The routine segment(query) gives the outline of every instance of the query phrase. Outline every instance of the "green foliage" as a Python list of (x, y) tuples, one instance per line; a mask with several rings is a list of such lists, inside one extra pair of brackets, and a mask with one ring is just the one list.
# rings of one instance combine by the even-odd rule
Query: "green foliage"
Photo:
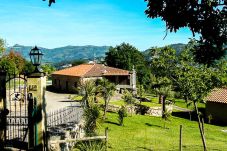
[(88, 80), (84, 81), (81, 81), (78, 87), (78, 89), (79, 93), (83, 96), (82, 101), (82, 106), (85, 107), (89, 107), (93, 105), (94, 103), (94, 101), (96, 96), (97, 88), (94, 80)]
[(0, 57), (1, 55), (5, 50), (6, 46), (6, 42), (2, 39), (0, 37)]
[(127, 43), (123, 43), (119, 45), (118, 45), (115, 47), (111, 47), (109, 48), (109, 52), (106, 53), (105, 61), (108, 66), (116, 67), (119, 68), (132, 71), (134, 66), (137, 73), (137, 79), (139, 83), (145, 85), (148, 83), (149, 83), (149, 74), (150, 72), (148, 68), (147, 69), (147, 64), (143, 55), (140, 51), (133, 46)]
[(208, 118), (208, 123), (211, 124), (211, 122), (213, 119), (213, 118), (211, 114), (209, 114), (207, 118)]
[(72, 61), (72, 66), (75, 66), (86, 63), (86, 60), (76, 60)]
[(157, 18), (161, 17), (166, 23), (166, 32), (170, 31), (171, 32), (175, 32), (181, 28), (188, 27), (192, 32), (194, 36), (196, 32), (201, 35), (197, 45), (195, 46), (196, 50), (195, 52), (197, 61), (208, 64), (214, 63), (215, 59), (220, 59), (225, 54), (226, 50), (225, 46), (227, 43), (227, 23), (225, 18), (227, 18), (226, 9), (226, 0), (207, 0), (201, 1), (197, 0), (197, 1), (186, 0), (182, 1), (166, 0), (147, 0), (147, 9), (145, 12), (149, 18)]
[(181, 94), (185, 100), (198, 101), (196, 102), (202, 101), (205, 96), (207, 96), (210, 91), (216, 87), (220, 87), (224, 85), (226, 85), (227, 80), (226, 79), (227, 74), (226, 71), (226, 61), (221, 61), (216, 64), (216, 66), (210, 67), (203, 65), (197, 63), (192, 59), (193, 57), (189, 50), (184, 50), (186, 51), (183, 51), (179, 58), (179, 63), (180, 63), (177, 67), (175, 72), (176, 77), (176, 81), (175, 83), (177, 87), (177, 89)]
[(125, 102), (127, 105), (131, 105), (135, 103), (135, 99), (133, 97), (132, 93), (126, 89), (125, 88), (122, 98)]
[(119, 125), (122, 126), (123, 126), (124, 122), (124, 117), (127, 117), (127, 111), (125, 106), (121, 106), (121, 107), (118, 112), (118, 117)]
[(26, 62), (24, 58), (18, 53), (13, 51), (12, 49), (8, 55), (3, 55), (1, 59), (0, 60), (0, 68), (8, 73), (12, 74), (16, 74), (21, 73), (25, 71), (25, 66)]
[(41, 68), (44, 73), (46, 73), (46, 74), (48, 77), (56, 70), (55, 67), (50, 64), (43, 64), (45, 65), (41, 65)]
[(103, 98), (105, 103), (104, 104), (104, 111), (103, 118), (105, 121), (106, 116), (107, 108), (108, 110), (108, 105), (110, 100), (113, 95), (116, 88), (115, 84), (112, 83), (107, 80), (108, 79), (102, 78), (104, 79), (97, 80), (98, 88), (99, 93), (101, 93), (101, 95)]
[(76, 145), (76, 149), (80, 150), (81, 151), (105, 151), (105, 143), (101, 141), (84, 141), (82, 142), (78, 142)]
[(145, 91), (144, 86), (139, 84), (138, 86), (137, 84), (137, 95), (141, 98), (143, 98), (145, 95)]
[(165, 109), (165, 111), (163, 113), (162, 118), (164, 121), (164, 128), (166, 128), (166, 122), (169, 121), (170, 121), (171, 116), (171, 112), (167, 111), (167, 109)]
[(13, 62), (8, 60), (7, 57), (2, 57), (0, 61), (0, 69), (7, 72), (7, 73), (14, 74), (16, 70), (17, 73), (16, 67), (16, 64)]
[(86, 136), (94, 136), (96, 135), (96, 131), (98, 123), (97, 123), (100, 116), (100, 113), (99, 106), (95, 104), (91, 105), (89, 107), (85, 107), (83, 117), (84, 115), (85, 125), (84, 123), (84, 128)]
[(25, 63), (22, 73), (28, 74), (27, 75), (31, 73), (35, 70), (35, 66), (30, 62), (25, 60)]

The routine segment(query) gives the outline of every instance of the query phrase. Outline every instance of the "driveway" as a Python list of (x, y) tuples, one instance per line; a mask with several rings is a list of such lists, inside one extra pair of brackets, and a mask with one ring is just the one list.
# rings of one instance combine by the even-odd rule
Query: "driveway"
[(80, 106), (80, 103), (72, 101), (68, 98), (70, 94), (56, 93), (48, 91), (46, 91), (45, 95), (47, 106), (46, 108), (47, 112), (48, 114), (48, 112), (56, 110), (64, 107), (73, 105), (74, 106)]

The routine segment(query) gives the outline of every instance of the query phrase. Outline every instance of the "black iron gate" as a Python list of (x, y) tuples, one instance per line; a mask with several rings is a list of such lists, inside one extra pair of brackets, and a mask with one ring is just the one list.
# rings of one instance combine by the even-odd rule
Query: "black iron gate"
[(7, 75), (6, 86), (6, 100), (4, 103), (4, 109), (7, 113), (6, 118), (6, 126), (4, 134), (5, 143), (5, 147), (10, 147), (22, 149), (27, 150), (28, 146), (28, 102), (29, 104), (27, 97), (27, 80), (25, 75)]

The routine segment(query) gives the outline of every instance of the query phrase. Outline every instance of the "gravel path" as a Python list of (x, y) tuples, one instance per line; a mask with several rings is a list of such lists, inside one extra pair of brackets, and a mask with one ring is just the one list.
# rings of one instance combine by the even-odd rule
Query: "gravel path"
[(68, 98), (70, 94), (56, 93), (48, 91), (46, 91), (45, 95), (47, 106), (46, 108), (47, 112), (59, 109), (67, 106), (76, 105), (76, 106), (79, 105), (77, 106), (81, 105), (77, 102), (72, 101)]

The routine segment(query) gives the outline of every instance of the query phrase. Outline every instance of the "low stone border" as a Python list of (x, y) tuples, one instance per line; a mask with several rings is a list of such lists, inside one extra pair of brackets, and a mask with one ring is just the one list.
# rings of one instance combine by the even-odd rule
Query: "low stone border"
[[(148, 107), (150, 108), (146, 111), (145, 115), (155, 116), (160, 117), (162, 116), (162, 107)], [(108, 104), (108, 111), (113, 112), (118, 112), (118, 110), (122, 107), (118, 105), (114, 105), (110, 104), (109, 106)], [(127, 106), (126, 108), (128, 113), (136, 114), (136, 111), (138, 107), (136, 106)], [(173, 108), (173, 106), (171, 105), (166, 105), (166, 108), (168, 112), (172, 112)]]

